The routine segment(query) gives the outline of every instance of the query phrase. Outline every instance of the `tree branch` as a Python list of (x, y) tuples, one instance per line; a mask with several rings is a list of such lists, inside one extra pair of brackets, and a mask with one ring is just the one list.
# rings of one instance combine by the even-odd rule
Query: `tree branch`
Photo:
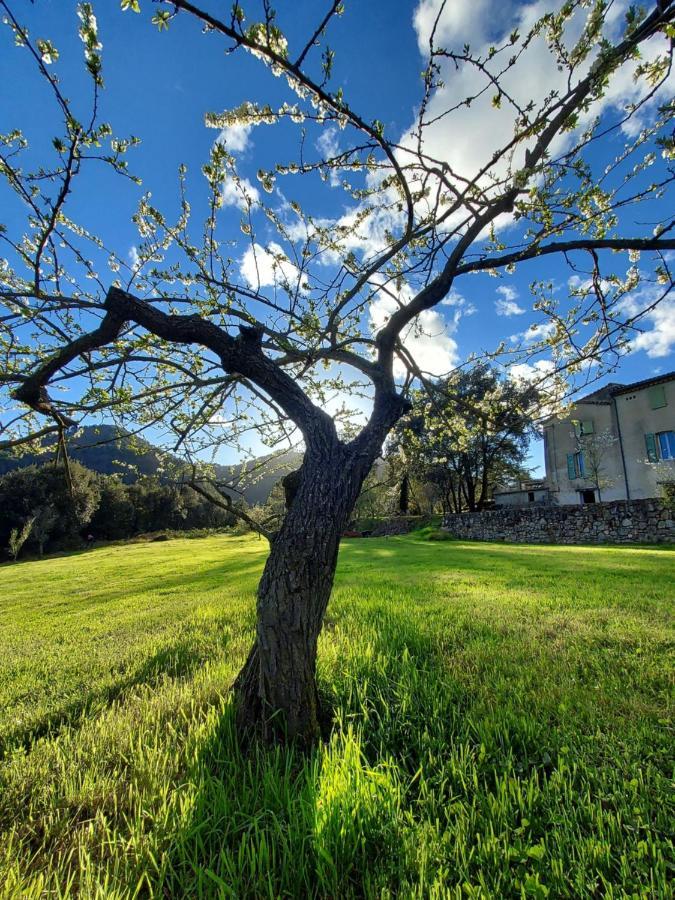
[(78, 356), (111, 343), (117, 339), (125, 322), (134, 322), (164, 340), (185, 345), (198, 344), (210, 350), (218, 356), (226, 373), (243, 375), (268, 393), (300, 428), (309, 449), (337, 439), (334, 424), (330, 416), (312, 403), (292, 378), (262, 352), (260, 330), (241, 325), (239, 338), (234, 338), (217, 325), (196, 315), (190, 316), (170, 315), (113, 286), (108, 292), (105, 302), (106, 315), (97, 329), (63, 346), (45, 363), (36, 369), (14, 392), (13, 396), (38, 412), (51, 417), (59, 424), (67, 426), (77, 424), (58, 412), (47, 393), (46, 385), (54, 374)]
[(662, 240), (658, 238), (617, 238), (615, 239), (584, 239), (569, 241), (554, 242), (532, 247), (500, 256), (465, 263), (455, 270), (455, 277), (471, 272), (494, 268), (498, 268), (546, 255), (557, 253), (564, 253), (576, 250), (609, 250), (626, 251), (630, 250), (643, 251), (657, 251), (675, 250), (675, 239)]

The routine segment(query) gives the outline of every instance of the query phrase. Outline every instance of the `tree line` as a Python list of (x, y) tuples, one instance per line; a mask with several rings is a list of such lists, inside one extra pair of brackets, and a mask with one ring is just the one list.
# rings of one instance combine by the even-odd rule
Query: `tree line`
[(46, 552), (81, 547), (90, 534), (96, 541), (120, 540), (143, 533), (167, 530), (185, 531), (225, 527), (235, 524), (236, 517), (213, 504), (186, 485), (164, 483), (154, 476), (144, 476), (132, 484), (124, 484), (119, 476), (101, 475), (74, 461), (67, 464), (52, 462), (16, 470), (0, 477), (0, 553), (16, 558), (20, 555), (42, 555)]

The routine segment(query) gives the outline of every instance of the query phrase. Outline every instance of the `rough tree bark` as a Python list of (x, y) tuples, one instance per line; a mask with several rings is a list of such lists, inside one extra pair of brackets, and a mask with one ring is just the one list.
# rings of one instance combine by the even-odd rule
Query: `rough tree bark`
[(337, 437), (328, 446), (307, 448), (303, 464), (294, 482), (291, 503), (281, 528), (271, 543), (271, 550), (257, 591), (257, 617), (255, 642), (234, 686), (238, 725), (242, 731), (255, 732), (268, 741), (279, 739), (310, 746), (320, 739), (322, 716), (316, 682), (317, 645), (333, 584), (341, 534), (351, 514), (363, 482), (381, 447), (381, 440), (374, 439), (366, 449), (343, 444)]

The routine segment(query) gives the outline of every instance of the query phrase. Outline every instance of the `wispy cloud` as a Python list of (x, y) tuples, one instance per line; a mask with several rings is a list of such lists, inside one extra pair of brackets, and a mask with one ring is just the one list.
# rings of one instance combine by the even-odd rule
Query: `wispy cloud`
[(501, 286), (497, 288), (497, 293), (503, 295), (495, 301), (495, 310), (498, 316), (502, 316), (509, 317), (524, 314), (526, 310), (517, 303), (518, 292), (513, 287), (507, 286)]
[[(675, 348), (675, 298), (669, 296), (662, 300), (652, 309), (639, 319), (637, 326), (641, 332), (629, 343), (629, 352), (644, 351), (649, 358), (661, 358), (670, 354)], [(620, 312), (626, 316), (634, 316), (652, 305), (662, 293), (662, 288), (648, 286), (627, 296), (620, 304)]]

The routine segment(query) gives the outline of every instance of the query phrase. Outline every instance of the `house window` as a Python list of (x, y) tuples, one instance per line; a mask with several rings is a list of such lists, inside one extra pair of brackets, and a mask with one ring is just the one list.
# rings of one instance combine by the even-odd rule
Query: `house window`
[(578, 452), (567, 455), (567, 460), (568, 476), (570, 480), (584, 477), (585, 474), (583, 450)]
[(675, 459), (675, 432), (671, 431), (656, 433), (649, 433), (645, 434), (645, 441), (647, 452), (648, 462), (656, 462), (660, 460)]
[(535, 500), (535, 494), (533, 491), (529, 491), (528, 494), (528, 502), (534, 502)]
[(594, 433), (594, 427), (593, 420), (574, 420), (573, 423), (576, 436), (580, 437)]
[(657, 385), (649, 389), (648, 395), (651, 409), (655, 410), (667, 406), (667, 403), (665, 395), (665, 385)]
[(675, 459), (675, 431), (659, 432), (656, 435), (658, 446), (659, 455), (661, 459)]
[(582, 504), (591, 504), (596, 502), (595, 497), (595, 491), (591, 489), (586, 489), (580, 492), (581, 496), (581, 500)]

